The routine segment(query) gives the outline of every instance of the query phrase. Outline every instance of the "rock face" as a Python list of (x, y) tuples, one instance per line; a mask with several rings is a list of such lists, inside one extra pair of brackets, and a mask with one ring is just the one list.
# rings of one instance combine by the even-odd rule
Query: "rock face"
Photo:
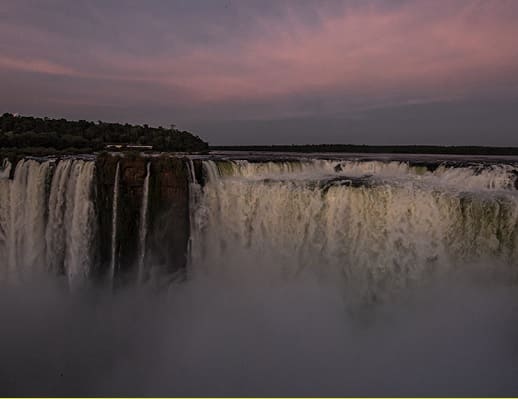
[(205, 180), (205, 176), (203, 172), (203, 165), (202, 160), (198, 159), (197, 160), (193, 160), (194, 173), (197, 183), (202, 185), (202, 186), (206, 183)]
[[(96, 236), (97, 269), (95, 275), (101, 278), (106, 277), (110, 271), (113, 250), (115, 254), (115, 280), (118, 285), (137, 279), (139, 257), (142, 245), (140, 241), (142, 228), (146, 229), (144, 269), (142, 278), (146, 279), (156, 272), (174, 273), (185, 269), (187, 261), (187, 248), (189, 237), (189, 193), (188, 170), (184, 159), (165, 156), (151, 158), (136, 155), (123, 157), (104, 154), (96, 158), (96, 209), (98, 230)], [(148, 162), (150, 173), (148, 199), (148, 214), (146, 226), (141, 226), (141, 217), (145, 182)], [(114, 188), (117, 165), (119, 165), (118, 198), (115, 244), (114, 248), (112, 235)]]
[(187, 261), (187, 251), (190, 232), (189, 221), (189, 190), (188, 171), (185, 160), (177, 158), (162, 157), (152, 161), (150, 170), (149, 219), (146, 262), (166, 272), (175, 272), (185, 269)]

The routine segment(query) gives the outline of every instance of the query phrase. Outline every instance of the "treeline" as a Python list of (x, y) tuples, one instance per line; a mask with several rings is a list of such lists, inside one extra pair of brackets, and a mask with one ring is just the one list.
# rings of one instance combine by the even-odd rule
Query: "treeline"
[(305, 153), (328, 152), (359, 153), (386, 153), (409, 154), (441, 154), (464, 155), (518, 155), (518, 147), (495, 147), (473, 146), (447, 146), (413, 145), (393, 146), (385, 145), (360, 145), (338, 144), (319, 144), (317, 145), (277, 145), (229, 146), (211, 146), (210, 149), (216, 151), (247, 151), (270, 152), (298, 152)]
[(62, 119), (39, 118), (27, 116), (20, 116), (4, 113), (0, 118), (0, 148), (4, 151), (15, 151), (47, 155), (51, 153), (85, 153), (104, 150), (108, 144), (148, 145), (153, 147), (153, 151), (203, 152), (208, 150), (208, 144), (198, 137), (186, 131), (181, 131), (174, 128), (154, 127), (116, 123), (94, 122), (84, 120), (70, 121)]

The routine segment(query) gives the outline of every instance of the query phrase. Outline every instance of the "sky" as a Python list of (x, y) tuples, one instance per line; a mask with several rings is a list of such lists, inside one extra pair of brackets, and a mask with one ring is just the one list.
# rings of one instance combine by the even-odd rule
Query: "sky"
[(518, 0), (453, 0), (449, 1), (359, 0), (342, 1), (324, 0), (219, 0), (133, 1), (3, 0), (0, 4), (0, 112), (167, 126), (173, 124), (197, 134), (214, 145), (337, 143), (369, 144), (518, 145)]

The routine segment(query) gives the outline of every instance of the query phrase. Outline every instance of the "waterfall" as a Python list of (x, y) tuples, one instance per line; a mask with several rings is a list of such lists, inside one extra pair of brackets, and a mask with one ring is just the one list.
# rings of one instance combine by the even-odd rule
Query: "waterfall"
[(6, 158), (5, 157), (2, 161), (2, 162), (0, 165), (0, 179), (8, 179), (11, 171), (12, 165), (10, 161)]
[(7, 261), (7, 271), (13, 278), (17, 277), (21, 278), (44, 269), (45, 249), (44, 237), (47, 196), (47, 179), (52, 168), (49, 161), (41, 163), (34, 160), (23, 160), (18, 163), (13, 180), (7, 181), (5, 196), (1, 199), (4, 204), (0, 207), (5, 215), (1, 218), (4, 225), (1, 230), (5, 231), (5, 245), (7, 253), (4, 257)]
[(66, 193), (69, 182), (73, 161), (71, 160), (65, 160), (57, 164), (52, 180), (49, 201), (49, 210), (47, 226), (45, 235), (47, 247), (47, 264), (50, 271), (57, 273), (65, 273), (66, 228), (65, 217), (67, 203), (67, 197)]
[(143, 282), (144, 274), (144, 266), (146, 251), (147, 222), (148, 206), (149, 190), (150, 168), (151, 164), (149, 161), (146, 165), (146, 176), (144, 181), (143, 190), (142, 203), (140, 215), (139, 244), (138, 274), (138, 282), (141, 283)]
[(75, 161), (71, 170), (71, 179), (73, 179), (73, 184), (69, 184), (67, 191), (67, 195), (69, 202), (65, 212), (65, 220), (67, 223), (67, 241), (65, 260), (65, 269), (71, 287), (87, 279), (90, 275), (91, 263), (91, 246), (94, 229), (94, 221), (95, 215), (92, 197), (92, 184), (95, 166), (94, 162)]
[[(189, 223), (190, 232), (188, 246), (188, 265), (190, 269), (197, 260), (203, 248), (200, 241), (202, 239), (201, 234), (205, 218), (205, 209), (200, 206), (201, 198), (203, 194), (202, 186), (198, 182), (196, 178), (195, 168), (193, 162), (190, 158), (187, 164), (190, 176), (189, 187)], [(206, 175), (207, 173), (207, 168), (212, 168), (210, 173), (213, 173), (215, 177), (220, 172), (217, 172), (217, 167), (213, 161), (207, 161), (202, 164)]]
[[(194, 160), (187, 159), (189, 186), (189, 236), (187, 246), (189, 271), (221, 271), (238, 264), (244, 270), (253, 258), (254, 269), (286, 278), (312, 273), (342, 282), (348, 294), (364, 298), (382, 298), (410, 284), (424, 280), (430, 274), (439, 273), (470, 263), (504, 264), (512, 270), (518, 269), (518, 191), (516, 187), (518, 168), (515, 164), (465, 162), (461, 164), (445, 163), (429, 167), (408, 162), (302, 159), (285, 161), (202, 160), (203, 186), (196, 177)], [(140, 216), (134, 232), (120, 232), (120, 199), (122, 161), (117, 162), (113, 184), (113, 202), (103, 206), (111, 210), (111, 232), (109, 210), (104, 231), (97, 231), (94, 177), (97, 163), (88, 159), (67, 158), (63, 159), (21, 159), (14, 168), (9, 161), (2, 161), (0, 172), (0, 279), (23, 279), (42, 272), (65, 275), (71, 288), (90, 278), (96, 261), (108, 268), (112, 282), (119, 266), (118, 241), (123, 234), (136, 234), (130, 238), (138, 246), (128, 259), (128, 265), (137, 267), (138, 282), (144, 281), (146, 257), (154, 255), (148, 241), (149, 230), (151, 160), (147, 161), (142, 196), (135, 200), (135, 209), (128, 213)], [(96, 232), (104, 238), (106, 246), (101, 249), (94, 245)], [(101, 182), (110, 196), (111, 180)]]
[(117, 218), (118, 208), (119, 186), (120, 162), (118, 162), (116, 168), (115, 176), (114, 181), (113, 198), (112, 213), (112, 224), (111, 247), (110, 270), (110, 278), (112, 282), (114, 280), (117, 260), (117, 241), (116, 243), (117, 235)]
[(190, 181), (190, 183), (197, 184), (197, 182), (194, 164), (192, 159), (189, 158), (187, 161), (188, 162), (187, 165), (189, 173)]
[(446, 164), (429, 170), (424, 165), (414, 166), (409, 162), (389, 161), (390, 162), (371, 161), (308, 159), (301, 158), (300, 160), (280, 161), (251, 162), (246, 160), (208, 160), (203, 162), (203, 167), (208, 180), (215, 181), (222, 177), (247, 179), (251, 181), (268, 179), (281, 180), (321, 180), (326, 177), (362, 177), (371, 176), (382, 182), (394, 182), (403, 181), (438, 186), (459, 191), (464, 189), (471, 190), (507, 190), (516, 188), (518, 172), (516, 165), (504, 164), (492, 164), (476, 163), (453, 165)]
[(203, 168), (208, 181), (215, 181), (219, 179), (220, 173), (218, 166), (215, 161), (209, 160), (203, 162)]
[(204, 261), (207, 268), (222, 271), (230, 264), (243, 264), (248, 259), (254, 259), (254, 267), (267, 269), (275, 265), (283, 276), (310, 273), (333, 275), (347, 286), (348, 294), (368, 299), (381, 298), (414, 282), (422, 280), (431, 273), (440, 273), (461, 264), (486, 262), (490, 265), (501, 263), (518, 268), (518, 192), (511, 183), (518, 168), (508, 165), (460, 167), (440, 167), (433, 171), (421, 170), (406, 163), (317, 161), (313, 162), (259, 163), (227, 161), (204, 161), (203, 165), (208, 178), (198, 206), (205, 211), (204, 221), (194, 223)]
[(0, 270), (3, 277), (16, 280), (28, 278), (32, 275), (48, 270), (54, 273), (66, 274), (72, 287), (88, 277), (91, 265), (91, 248), (94, 218), (94, 208), (92, 189), (94, 162), (69, 159), (61, 161), (24, 159), (18, 162), (12, 181), (7, 178), (0, 179), (0, 256), (4, 261)]

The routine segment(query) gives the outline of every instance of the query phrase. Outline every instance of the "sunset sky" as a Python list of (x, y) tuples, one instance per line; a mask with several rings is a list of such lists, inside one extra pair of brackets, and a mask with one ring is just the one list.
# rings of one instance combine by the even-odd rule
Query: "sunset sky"
[(172, 123), (198, 134), (212, 144), (280, 144), (303, 143), (437, 144), (518, 145), (518, 0), (388, 1), (285, 1), (279, 0), (87, 1), (51, 0), (47, 1), (3, 0), (0, 5), (0, 111), (42, 116), (138, 123), (167, 126)]

